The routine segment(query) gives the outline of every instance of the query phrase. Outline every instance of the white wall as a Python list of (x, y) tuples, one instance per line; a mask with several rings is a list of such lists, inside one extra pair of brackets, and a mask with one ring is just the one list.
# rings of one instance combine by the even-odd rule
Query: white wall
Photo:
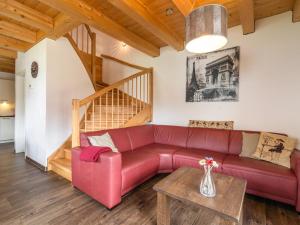
[[(124, 45), (124, 43), (113, 38), (95, 29), (92, 30), (96, 33), (97, 40), (96, 43), (97, 55), (100, 56), (103, 54), (107, 55), (138, 65), (145, 67), (151, 67), (153, 64), (154, 58), (147, 55), (133, 48), (128, 45)], [(103, 81), (109, 84), (111, 84), (136, 73), (138, 70), (128, 67), (107, 59), (103, 59)]]
[(94, 89), (90, 79), (84, 67), (79, 58), (67, 39), (61, 37), (59, 40), (55, 41), (48, 40), (47, 59), (47, 102), (46, 119), (47, 123), (46, 126), (47, 148), (47, 157), (51, 155), (53, 151), (57, 149), (71, 134), (72, 126), (72, 99), (82, 99), (94, 93)]
[[(46, 147), (45, 143), (47, 140), (45, 139), (46, 119), (46, 83), (47, 61), (47, 40), (43, 40), (43, 41), (36, 45), (25, 53), (24, 57), (25, 75), (25, 129), (26, 141), (25, 145), (26, 151), (26, 155), (32, 159), (45, 166), (46, 160)], [(31, 73), (31, 65), (33, 61), (36, 61), (39, 65), (37, 78), (32, 78)], [(17, 71), (21, 71), (22, 69), (17, 68)]]
[(299, 101), (300, 95), (300, 85), (299, 66), (300, 46), (299, 42), (300, 32), (300, 23), (291, 23), (292, 16), (290, 12), (276, 16), (257, 21), (255, 33), (247, 35), (242, 35), (241, 26), (230, 28), (228, 36), (229, 42), (225, 48), (240, 46), (241, 50), (240, 61), (240, 98), (239, 102), (203, 103), (185, 103), (185, 96), (186, 74), (186, 59), (189, 54), (185, 51), (177, 52), (169, 48), (162, 49), (161, 56), (155, 59), (155, 78), (154, 87), (155, 91), (154, 102), (154, 123), (187, 125), (189, 119), (210, 120), (235, 120), (235, 129), (243, 129), (282, 132), (286, 133), (300, 140), (300, 117), (299, 119), (300, 107)]
[[(186, 69), (186, 58), (191, 55), (185, 51), (178, 52), (169, 47), (162, 48), (160, 57), (152, 58), (129, 47), (126, 52), (122, 52), (121, 43), (115, 40), (106, 39), (102, 42), (105, 47), (102, 51), (109, 55), (115, 56), (130, 62), (146, 66), (154, 66), (154, 123), (161, 124), (187, 125), (189, 119), (208, 120), (235, 120), (235, 129), (242, 129), (283, 132), (299, 139), (298, 147), (300, 148), (300, 106), (299, 102), (300, 94), (299, 58), (300, 54), (300, 23), (292, 23), (292, 12), (282, 14), (257, 21), (255, 34), (242, 35), (242, 27), (238, 26), (230, 29), (228, 36), (229, 42), (225, 48), (240, 46), (241, 50), (240, 63), (240, 91), (239, 102), (207, 102), (185, 103)], [(105, 76), (111, 76), (115, 78), (117, 74), (123, 73), (121, 68), (118, 72), (114, 67), (105, 67), (110, 70)], [(111, 50), (108, 43), (113, 43)], [(114, 80), (110, 77), (109, 80)]]
[[(47, 167), (47, 158), (65, 141), (67, 137), (71, 135), (71, 119), (72, 99), (76, 98), (80, 99), (89, 95), (94, 92), (92, 84), (78, 56), (69, 43), (64, 37), (56, 41), (45, 39), (24, 54), (19, 56), (16, 65), (16, 71), (23, 71), (25, 67), (25, 125), (26, 147), (26, 155), (41, 164)], [(39, 72), (37, 78), (32, 78), (30, 69), (32, 61), (37, 61), (39, 65)]]
[(25, 73), (23, 74), (16, 74), (15, 81), (15, 142), (14, 140), (15, 152), (17, 153), (21, 152), (25, 152)]

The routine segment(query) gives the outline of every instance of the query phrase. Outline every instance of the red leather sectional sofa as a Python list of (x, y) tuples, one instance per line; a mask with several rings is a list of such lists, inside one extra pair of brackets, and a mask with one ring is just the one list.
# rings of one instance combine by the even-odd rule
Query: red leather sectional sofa
[(226, 174), (244, 178), (248, 181), (247, 186), (247, 192), (256, 195), (268, 198), (296, 206), (296, 210), (300, 212), (300, 151), (295, 151), (291, 158), (291, 169), (280, 166), (263, 161), (247, 158), (238, 157), (242, 147), (242, 131), (234, 131), (159, 125), (145, 125), (134, 127), (117, 129), (81, 134), (81, 147), (90, 145), (87, 137), (91, 135), (98, 135), (109, 132), (116, 146), (119, 149), (120, 153), (107, 152), (102, 154), (98, 162), (88, 162), (80, 161), (79, 157), (81, 149), (80, 147), (74, 148), (72, 152), (72, 181), (74, 186), (109, 208), (112, 208), (121, 202), (121, 197), (137, 186), (158, 173), (168, 173), (173, 171), (180, 167), (187, 166), (195, 167), (199, 168), (198, 160), (208, 156), (213, 157), (220, 165), (217, 171)]

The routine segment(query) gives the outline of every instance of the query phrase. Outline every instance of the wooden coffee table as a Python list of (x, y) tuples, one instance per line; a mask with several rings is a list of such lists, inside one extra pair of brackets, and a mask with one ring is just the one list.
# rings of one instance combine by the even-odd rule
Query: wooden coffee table
[(186, 204), (192, 204), (199, 207), (204, 210), (209, 210), (213, 212), (217, 215), (235, 224), (242, 224), (243, 218), (243, 204), (246, 187), (246, 180), (241, 179), (221, 174), (214, 173), (213, 177), (216, 187), (217, 195), (212, 198), (208, 198), (200, 194), (199, 188), (202, 177), (204, 173), (203, 169), (188, 168), (184, 167), (178, 169), (174, 172), (156, 184), (153, 189), (157, 191), (157, 225), (171, 225), (170, 202), (171, 199), (176, 199)]

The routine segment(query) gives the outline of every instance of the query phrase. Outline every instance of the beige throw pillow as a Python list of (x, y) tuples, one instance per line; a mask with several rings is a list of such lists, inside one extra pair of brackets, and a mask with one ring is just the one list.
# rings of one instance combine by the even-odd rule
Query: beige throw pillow
[(189, 120), (189, 127), (193, 127), (206, 128), (220, 129), (233, 130), (234, 121), (211, 121), (193, 120)]
[(242, 132), (243, 138), (242, 147), (242, 151), (239, 155), (239, 156), (244, 157), (254, 158), (252, 156), (256, 150), (259, 141), (260, 135), (259, 133), (250, 133)]
[(293, 152), (296, 142), (296, 140), (283, 135), (274, 134), (268, 133), (262, 132), (264, 133), (261, 133), (258, 145), (253, 157), (263, 160), (267, 161), (290, 168), (290, 157), (292, 152)]
[(118, 152), (118, 150), (114, 144), (109, 133), (106, 133), (100, 136), (89, 136), (88, 138), (91, 144), (91, 145), (96, 146), (103, 147), (107, 147), (111, 148), (113, 152)]

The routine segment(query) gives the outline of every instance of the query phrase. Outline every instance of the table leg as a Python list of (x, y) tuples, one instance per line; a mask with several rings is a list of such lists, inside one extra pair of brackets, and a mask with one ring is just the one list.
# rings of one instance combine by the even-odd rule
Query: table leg
[(236, 224), (238, 225), (243, 225), (243, 214), (244, 212), (242, 208), (241, 215), (239, 223)]
[(159, 192), (157, 192), (157, 225), (170, 225), (171, 223), (170, 205), (170, 198), (166, 195)]

